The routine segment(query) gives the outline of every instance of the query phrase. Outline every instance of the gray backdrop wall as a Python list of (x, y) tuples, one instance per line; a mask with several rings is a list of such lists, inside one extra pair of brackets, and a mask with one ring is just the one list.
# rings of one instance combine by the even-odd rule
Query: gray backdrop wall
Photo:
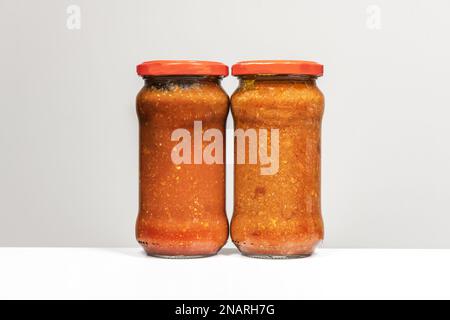
[[(149, 59), (200, 59), (221, 61), (228, 64), (245, 59), (302, 59), (319, 61), (325, 65), (325, 76), (318, 81), (326, 97), (326, 110), (323, 127), (323, 210), (326, 226), (325, 247), (450, 248), (450, 150), (449, 143), (450, 91), (448, 87), (450, 71), (450, 48), (448, 41), (450, 2), (444, 0), (424, 1), (345, 0), (289, 1), (230, 0), (224, 1), (179, 1), (44, 0), (40, 1), (0, 0), (0, 246), (134, 246), (134, 223), (137, 210), (137, 123), (134, 106), (135, 96), (143, 82), (135, 73), (135, 65)], [(228, 215), (232, 213), (232, 168), (228, 167)], [(72, 4), (81, 10), (80, 30), (70, 19)], [(237, 81), (230, 76), (222, 83), (230, 94), (236, 86)]]

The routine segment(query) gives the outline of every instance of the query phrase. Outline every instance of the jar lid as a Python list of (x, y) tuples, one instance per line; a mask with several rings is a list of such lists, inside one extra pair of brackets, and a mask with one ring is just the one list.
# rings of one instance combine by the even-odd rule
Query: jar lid
[(175, 75), (201, 75), (224, 76), (228, 76), (228, 66), (222, 63), (209, 61), (181, 60), (154, 60), (141, 63), (137, 67), (137, 74), (141, 76), (152, 76)]
[(236, 76), (243, 75), (267, 74), (278, 75), (304, 75), (323, 76), (323, 65), (311, 61), (293, 60), (255, 60), (253, 61), (244, 61), (236, 63), (232, 67), (232, 75)]

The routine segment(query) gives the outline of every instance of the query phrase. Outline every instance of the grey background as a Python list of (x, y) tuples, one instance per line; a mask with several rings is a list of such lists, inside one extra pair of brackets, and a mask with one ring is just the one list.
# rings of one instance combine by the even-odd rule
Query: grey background
[[(143, 82), (135, 73), (135, 65), (145, 60), (158, 59), (200, 59), (221, 61), (230, 65), (238, 60), (257, 59), (302, 59), (319, 61), (325, 65), (325, 76), (317, 82), (326, 96), (326, 110), (323, 127), (323, 213), (326, 225), (325, 247), (442, 248), (450, 248), (450, 195), (449, 100), (450, 48), (448, 42), (450, 2), (442, 0), (428, 1), (369, 1), (363, 0), (329, 1), (259, 1), (255, 0), (195, 1), (27, 0), (0, 0), (0, 246), (134, 246), (134, 224), (137, 211), (137, 123), (134, 106), (135, 96)], [(81, 30), (68, 30), (66, 9), (71, 3), (81, 7)], [(368, 5), (377, 5), (381, 10), (381, 30), (372, 30), (366, 26)], [(232, 213), (232, 175), (228, 169), (228, 215)], [(236, 86), (236, 79), (229, 77), (222, 83), (230, 94)]]

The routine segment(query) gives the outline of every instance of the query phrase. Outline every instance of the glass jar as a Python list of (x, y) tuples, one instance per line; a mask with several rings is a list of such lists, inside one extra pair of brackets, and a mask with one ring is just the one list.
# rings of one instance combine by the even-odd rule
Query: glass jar
[(231, 236), (234, 243), (244, 255), (267, 258), (284, 258), (303, 257), (311, 255), (317, 245), (323, 238), (323, 223), (321, 215), (320, 184), (321, 124), (324, 107), (324, 96), (316, 85), (316, 78), (323, 74), (323, 66), (317, 63), (301, 61), (246, 61), (233, 65), (232, 74), (239, 77), (240, 85), (231, 98), (232, 112), (235, 125), (235, 182), (234, 211), (231, 226)]
[(138, 241), (149, 255), (176, 258), (188, 258), (215, 255), (225, 243), (228, 237), (228, 224), (225, 212), (225, 176), (223, 139), (229, 104), (229, 98), (220, 85), (222, 77), (228, 76), (228, 67), (220, 63), (196, 61), (149, 61), (137, 66), (137, 73), (145, 79), (145, 85), (137, 96), (137, 111), (139, 122), (139, 160), (140, 165), (139, 186), (139, 211), (136, 227), (136, 236)]

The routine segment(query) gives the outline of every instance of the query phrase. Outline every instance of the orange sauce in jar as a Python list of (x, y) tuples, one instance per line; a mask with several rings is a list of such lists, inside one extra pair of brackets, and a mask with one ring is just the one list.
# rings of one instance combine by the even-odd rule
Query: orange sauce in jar
[[(234, 243), (243, 254), (248, 256), (274, 258), (304, 257), (312, 254), (316, 246), (323, 238), (324, 233), (321, 213), (320, 186), (321, 124), (324, 107), (324, 96), (316, 85), (316, 78), (322, 74), (323, 66), (312, 62), (296, 61), (251, 61), (239, 63), (233, 66), (233, 74), (240, 77), (240, 86), (231, 97), (232, 111), (236, 130), (268, 130), (267, 136), (269, 153), (275, 151), (271, 143), (272, 136), (270, 130), (278, 129), (278, 165), (272, 174), (262, 174), (260, 157), (257, 164), (245, 163), (235, 165), (234, 213), (231, 225), (231, 236)], [(246, 159), (251, 158), (249, 146), (245, 152)]]
[[(221, 63), (190, 61), (152, 61), (138, 65), (138, 74), (144, 77), (145, 85), (137, 96), (137, 111), (139, 122), (139, 158), (140, 162), (139, 189), (139, 211), (136, 227), (136, 236), (138, 241), (149, 255), (168, 257), (197, 257), (215, 255), (225, 243), (228, 237), (228, 224), (225, 212), (225, 174), (224, 159), (215, 163), (206, 163), (200, 158), (200, 163), (188, 162), (174, 162), (172, 155), (177, 152), (178, 139), (173, 139), (174, 130), (181, 129), (192, 138), (188, 143), (193, 158), (195, 153), (202, 154), (207, 145), (201, 141), (195, 145), (194, 121), (201, 123), (200, 136), (208, 129), (217, 129), (224, 135), (226, 119), (230, 100), (220, 85), (220, 79), (228, 74), (228, 68)], [(187, 149), (180, 152), (182, 156)]]

